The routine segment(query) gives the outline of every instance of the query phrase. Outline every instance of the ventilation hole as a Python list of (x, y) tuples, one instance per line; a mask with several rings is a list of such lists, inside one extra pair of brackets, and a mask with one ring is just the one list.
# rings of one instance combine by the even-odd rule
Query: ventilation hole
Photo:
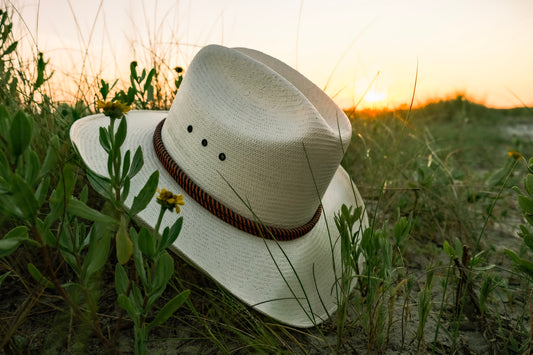
[(222, 161), (224, 161), (226, 159), (226, 155), (224, 153), (220, 153), (219, 155), (219, 159)]
[(192, 125), (189, 125), (187, 128), (187, 130), (190, 134), (193, 130), (193, 129)]
[(202, 142), (201, 142), (204, 147), (207, 146), (208, 143), (206, 139), (203, 139)]

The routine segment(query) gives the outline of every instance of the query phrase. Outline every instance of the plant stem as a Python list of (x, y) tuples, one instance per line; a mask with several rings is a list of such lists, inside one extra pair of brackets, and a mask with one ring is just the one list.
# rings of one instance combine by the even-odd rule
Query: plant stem
[[(61, 285), (53, 269), (48, 250), (40, 233), (35, 224), (32, 228), (32, 232), (34, 233), (38, 240), (41, 245), (41, 252), (46, 267), (52, 283), (61, 296), (73, 311), (81, 318), (87, 321), (86, 316), (81, 310), (77, 304), (73, 302), (73, 301), (66, 291)], [(107, 338), (103, 334), (99, 325), (99, 323), (94, 320), (92, 324), (93, 329), (98, 337), (102, 340), (107, 348), (111, 349), (112, 347)]]
[(120, 189), (121, 191), (120, 180), (120, 163), (118, 158), (120, 157), (120, 148), (115, 146), (115, 132), (114, 128), (115, 118), (110, 117), (110, 124), (108, 128), (109, 134), (110, 144), (111, 148), (110, 153), (112, 157), (113, 171), (113, 176), (110, 177), (112, 181), (113, 188), (115, 189), (115, 198), (117, 202), (121, 202), (121, 196)]
[(146, 349), (148, 336), (147, 328), (143, 325), (135, 325), (134, 327), (135, 349), (135, 354), (139, 355), (143, 355), (147, 354), (147, 347)]
[(163, 216), (165, 212), (165, 208), (162, 206), (160, 210), (160, 211), (157, 222), (155, 228), (156, 235), (160, 234), (159, 233), (160, 224), (161, 224)]

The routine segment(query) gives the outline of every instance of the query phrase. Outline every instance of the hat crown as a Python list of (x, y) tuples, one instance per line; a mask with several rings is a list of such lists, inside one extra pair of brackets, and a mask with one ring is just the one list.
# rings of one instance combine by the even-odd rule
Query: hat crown
[(191, 63), (162, 129), (162, 140), (168, 152), (192, 181), (215, 199), (242, 216), (253, 219), (257, 216), (263, 224), (285, 228), (298, 227), (308, 222), (316, 212), (320, 201), (336, 171), (351, 137), (351, 126), (347, 117), (325, 93), (295, 70), (274, 58), (260, 52), (243, 48), (231, 49), (214, 44), (201, 49)]

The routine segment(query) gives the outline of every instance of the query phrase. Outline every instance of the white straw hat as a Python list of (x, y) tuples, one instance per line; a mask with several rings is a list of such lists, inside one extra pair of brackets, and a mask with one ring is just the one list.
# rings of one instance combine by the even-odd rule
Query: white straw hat
[[(337, 284), (341, 268), (339, 234), (334, 223), (334, 215), (343, 205), (364, 206), (359, 193), (340, 163), (351, 136), (351, 125), (345, 114), (326, 94), (298, 72), (281, 62), (261, 52), (242, 48), (231, 49), (216, 45), (209, 45), (198, 52), (189, 67), (170, 111), (132, 111), (127, 114), (128, 134), (123, 149), (134, 151), (141, 145), (144, 158), (144, 167), (131, 182), (130, 196), (136, 195), (154, 170), (160, 170), (159, 187), (184, 195), (185, 206), (180, 209), (184, 219), (182, 230), (174, 245), (176, 251), (248, 305), (280, 322), (299, 327), (310, 327), (328, 318), (337, 308)], [(101, 113), (77, 120), (71, 127), (70, 136), (88, 167), (96, 173), (107, 176), (107, 156), (99, 143), (99, 127), (109, 125), (109, 120)], [(153, 227), (156, 223), (160, 207), (154, 199), (138, 216)], [(173, 224), (178, 215), (166, 213), (161, 225), (162, 229)], [(363, 228), (369, 224), (365, 213), (361, 223)], [(132, 197), (128, 197), (125, 204), (131, 207)]]

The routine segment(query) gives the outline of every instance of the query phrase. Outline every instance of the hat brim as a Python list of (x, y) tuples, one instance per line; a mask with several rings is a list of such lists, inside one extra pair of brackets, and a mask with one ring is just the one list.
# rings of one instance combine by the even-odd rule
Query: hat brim
[[(128, 133), (122, 149), (133, 152), (141, 145), (145, 163), (139, 173), (132, 179), (129, 196), (125, 203), (128, 208), (148, 178), (155, 170), (159, 170), (159, 188), (165, 188), (176, 194), (183, 194), (185, 203), (180, 214), (183, 218), (182, 230), (174, 245), (175, 251), (200, 269), (246, 304), (263, 313), (283, 323), (301, 328), (310, 327), (322, 322), (336, 311), (338, 292), (335, 281), (340, 278), (341, 266), (340, 243), (333, 215), (345, 204), (349, 206), (363, 206), (363, 202), (354, 184), (344, 169), (340, 165), (322, 199), (323, 211), (319, 221), (309, 233), (295, 240), (280, 242), (260, 238), (246, 233), (220, 220), (187, 195), (164, 168), (156, 156), (152, 141), (155, 127), (168, 113), (164, 111), (132, 111), (127, 114)], [(100, 113), (80, 119), (73, 124), (70, 131), (71, 138), (88, 168), (100, 175), (107, 176), (107, 154), (99, 144), (99, 127), (108, 127), (109, 119)], [(154, 228), (161, 208), (154, 199), (137, 217)], [(160, 230), (172, 225), (179, 216), (174, 213), (165, 213)], [(365, 213), (362, 220), (363, 227), (369, 224)]]

